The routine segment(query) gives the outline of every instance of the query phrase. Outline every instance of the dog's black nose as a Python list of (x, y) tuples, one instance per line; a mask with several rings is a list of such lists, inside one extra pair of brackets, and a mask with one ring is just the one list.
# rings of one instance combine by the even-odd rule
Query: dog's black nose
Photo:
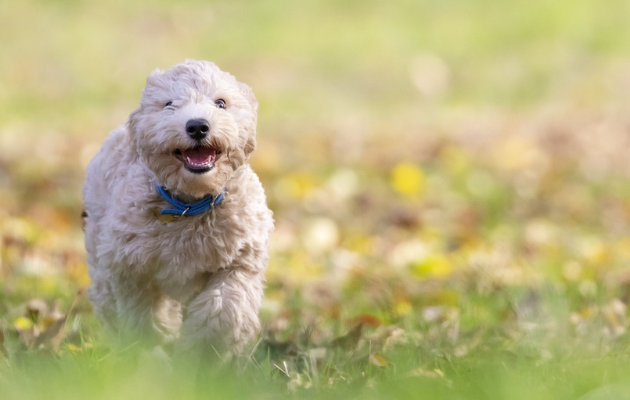
[(201, 140), (205, 138), (209, 131), (210, 127), (208, 121), (204, 119), (191, 119), (186, 124), (186, 131), (189, 136), (193, 139), (197, 140)]

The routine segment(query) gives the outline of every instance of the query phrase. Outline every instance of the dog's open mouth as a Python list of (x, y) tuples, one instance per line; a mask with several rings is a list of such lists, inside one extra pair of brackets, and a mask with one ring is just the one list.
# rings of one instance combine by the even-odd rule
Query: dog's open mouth
[(178, 149), (173, 152), (173, 155), (182, 162), (183, 162), (184, 166), (188, 171), (201, 174), (210, 171), (214, 166), (215, 160), (221, 153), (214, 148), (207, 146), (198, 146), (182, 150)]

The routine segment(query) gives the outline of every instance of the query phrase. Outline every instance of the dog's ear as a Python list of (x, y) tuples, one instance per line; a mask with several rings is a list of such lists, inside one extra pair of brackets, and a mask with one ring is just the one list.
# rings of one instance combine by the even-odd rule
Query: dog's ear
[(149, 85), (158, 85), (159, 87), (159, 82), (161, 78), (164, 73), (164, 71), (160, 69), (154, 69), (149, 75), (146, 80), (146, 84)]
[(138, 115), (141, 111), (142, 106), (141, 108), (140, 106), (139, 108), (133, 111), (129, 116), (126, 124), (129, 131), (132, 135), (134, 135), (136, 131), (136, 127), (138, 122), (137, 119), (138, 119)]
[(142, 106), (131, 113), (126, 123), (126, 127), (133, 146), (137, 148), (138, 143), (138, 139), (137, 126), (139, 122), (139, 115), (142, 111)]
[[(165, 71), (160, 69), (154, 69), (149, 75), (146, 79), (146, 85), (142, 92), (143, 96), (143, 100), (147, 95), (147, 91), (150, 91), (152, 87), (167, 87), (166, 82), (164, 75)], [(131, 134), (131, 137), (135, 145), (137, 139), (136, 138), (137, 127), (139, 115), (142, 111), (144, 106), (142, 100), (140, 107), (131, 113), (127, 121), (127, 128)]]
[(258, 103), (256, 98), (251, 87), (246, 84), (239, 82), (237, 82), (239, 88), (241, 93), (242, 93), (246, 100), (248, 101), (254, 112), (258, 112)]
[(244, 147), (244, 152), (247, 157), (256, 149), (256, 134), (255, 127), (248, 132), (249, 134)]
[(247, 157), (255, 150), (256, 146), (256, 116), (258, 109), (258, 103), (256, 98), (251, 87), (246, 84), (239, 82), (237, 82), (239, 88), (241, 92), (245, 98), (249, 103), (255, 115), (254, 119), (254, 123), (252, 127), (247, 130), (248, 136), (245, 145), (243, 149), (245, 156)]

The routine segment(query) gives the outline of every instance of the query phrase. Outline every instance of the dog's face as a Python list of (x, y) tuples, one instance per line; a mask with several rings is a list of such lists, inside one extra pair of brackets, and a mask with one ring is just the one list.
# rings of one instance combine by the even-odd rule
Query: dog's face
[(198, 198), (211, 194), (217, 195), (236, 169), (248, 160), (249, 155), (255, 148), (257, 102), (251, 90), (247, 85), (240, 83), (231, 75), (222, 71), (212, 63), (204, 61), (188, 60), (166, 71), (156, 70), (147, 79), (140, 106), (130, 117), (128, 124), (135, 146), (142, 159), (155, 174), (160, 184), (175, 194)]

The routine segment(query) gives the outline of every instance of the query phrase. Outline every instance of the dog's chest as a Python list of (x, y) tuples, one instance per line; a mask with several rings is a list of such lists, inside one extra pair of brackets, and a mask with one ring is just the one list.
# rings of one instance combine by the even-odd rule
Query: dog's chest
[(181, 217), (168, 222), (159, 220), (153, 215), (147, 215), (143, 220), (125, 221), (124, 228), (117, 233), (112, 249), (127, 268), (136, 268), (142, 272), (167, 279), (188, 280), (200, 273), (214, 272), (229, 265), (237, 254), (240, 243), (233, 224), (218, 213), (192, 217)]

